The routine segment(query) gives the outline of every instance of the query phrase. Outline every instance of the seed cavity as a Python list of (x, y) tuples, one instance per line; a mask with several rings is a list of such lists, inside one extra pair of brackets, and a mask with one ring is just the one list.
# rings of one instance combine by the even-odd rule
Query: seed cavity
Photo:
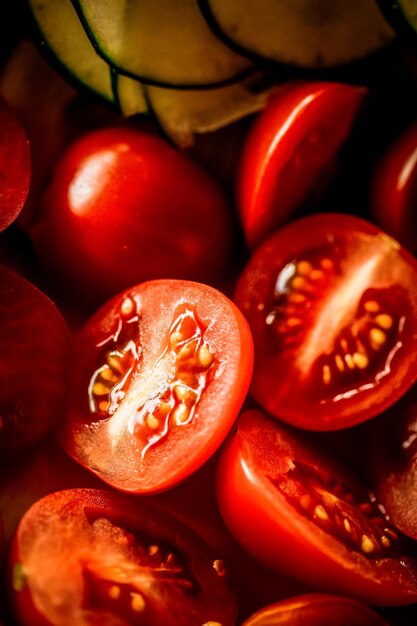
[(360, 491), (334, 476), (321, 475), (317, 469), (298, 461), (292, 459), (286, 477), (278, 480), (270, 479), (274, 485), (297, 511), (343, 544), (369, 558), (377, 558), (397, 554), (400, 548), (398, 535), (389, 524), (386, 516), (379, 506), (374, 494)]
[(164, 388), (159, 390), (157, 395), (138, 408), (132, 419), (132, 430), (140, 446), (140, 452), (143, 457), (150, 448), (163, 440), (173, 428), (183, 427), (191, 423), (194, 418), (198, 405), (205, 390), (214, 376), (216, 365), (216, 358), (206, 338), (207, 325), (200, 319), (194, 307), (183, 305), (175, 313), (168, 334), (166, 345), (157, 361), (165, 358), (170, 364), (169, 368), (172, 373), (172, 379), (166, 381)]

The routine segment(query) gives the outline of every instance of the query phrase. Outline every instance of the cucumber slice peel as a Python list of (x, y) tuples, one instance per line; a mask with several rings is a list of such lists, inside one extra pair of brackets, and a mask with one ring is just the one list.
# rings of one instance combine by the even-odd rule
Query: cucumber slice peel
[(391, 28), (384, 19), (373, 0), (247, 0), (243, 3), (236, 0), (197, 0), (201, 10), (213, 31), (227, 44), (241, 54), (246, 54), (255, 61), (265, 60), (307, 68), (329, 68), (348, 64), (368, 55), (387, 44), (395, 36)]
[[(40, 35), (42, 43), (55, 58), (73, 78), (109, 102), (114, 103), (111, 72), (109, 67), (95, 52), (81, 25), (70, 0), (33, 0), (28, 4)], [(57, 28), (60, 23), (63, 27)]]
[(86, 32), (98, 55), (119, 73), (136, 79), (147, 84), (177, 89), (214, 88), (227, 85), (241, 80), (255, 71), (252, 63), (245, 57), (233, 51), (216, 37), (207, 25), (198, 7), (196, 0), (72, 0), (73, 5)]

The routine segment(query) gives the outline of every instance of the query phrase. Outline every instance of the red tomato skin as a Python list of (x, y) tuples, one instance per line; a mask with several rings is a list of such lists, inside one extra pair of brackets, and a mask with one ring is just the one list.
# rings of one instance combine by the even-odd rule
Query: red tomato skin
[[(110, 300), (90, 319), (79, 334), (75, 351), (67, 417), (59, 434), (61, 443), (71, 456), (110, 485), (120, 490), (135, 493), (154, 493), (165, 490), (182, 481), (209, 459), (225, 438), (238, 414), (247, 394), (253, 368), (253, 341), (247, 321), (236, 306), (220, 292), (209, 286), (189, 281), (163, 280), (143, 283)], [(144, 365), (138, 372), (139, 383), (143, 372), (144, 384), (149, 387), (150, 369), (160, 360), (177, 307), (184, 305), (196, 308), (197, 314), (207, 326), (207, 343), (211, 348), (218, 364), (217, 372), (202, 394), (191, 423), (185, 426), (169, 429), (166, 439), (150, 446), (141, 454), (135, 437), (128, 429), (126, 420), (117, 426), (117, 434), (112, 429), (113, 418), (102, 420), (92, 415), (89, 409), (87, 391), (92, 374), (96, 368), (96, 347), (109, 337), (118, 323), (121, 304), (126, 297), (135, 297), (141, 304), (139, 331)], [(152, 393), (159, 391), (154, 387)]]
[(37, 443), (52, 430), (64, 409), (68, 367), (71, 343), (70, 334), (62, 316), (51, 300), (40, 290), (27, 280), (4, 267), (0, 267), (0, 370), (2, 374), (2, 383), (0, 387), (0, 413), (2, 417), (2, 427), (0, 431), (0, 449), (2, 460), (11, 459)]
[[(204, 614), (219, 618), (224, 626), (234, 626), (237, 612), (236, 599), (230, 588), (227, 572), (217, 575), (214, 565), (218, 556), (197, 533), (174, 515), (147, 501), (134, 502), (120, 494), (99, 489), (82, 489), (78, 488), (52, 493), (38, 501), (28, 510), (20, 522), (13, 539), (9, 565), (10, 598), (12, 611), (22, 626), (57, 626), (63, 624), (72, 625), (72, 621), (62, 621), (62, 617), (77, 617), (80, 625), (95, 625), (104, 618), (109, 619), (109, 614), (100, 605), (87, 607), (91, 610), (79, 612), (81, 607), (70, 605), (73, 615), (69, 616), (58, 607), (59, 621), (48, 615), (48, 589), (43, 589), (47, 602), (36, 591), (40, 587), (30, 553), (37, 548), (32, 542), (34, 537), (38, 539), (58, 522), (61, 516), (65, 516), (68, 537), (73, 550), (77, 550), (77, 536), (71, 536), (71, 525), (76, 525), (80, 515), (110, 519), (117, 527), (126, 528), (128, 532), (153, 539), (156, 543), (165, 542), (183, 555), (197, 583), (198, 596), (189, 601), (179, 586), (177, 602), (182, 601), (184, 605), (169, 606), (173, 599), (169, 594), (158, 594), (158, 579), (144, 563), (142, 577), (148, 576), (148, 587), (143, 583), (143, 593), (150, 596), (150, 601), (156, 602), (161, 624), (175, 624), (179, 613), (183, 611), (184, 623), (188, 626), (200, 626)], [(63, 575), (67, 578), (82, 576), (78, 568), (68, 569), (63, 562), (61, 571), (56, 573), (57, 578)], [(122, 615), (113, 616), (115, 624), (127, 624)], [(82, 569), (88, 560), (88, 555), (84, 555), (79, 563)], [(44, 573), (40, 564), (39, 575), (43, 577)], [(151, 624), (156, 626), (154, 615)], [(114, 624), (111, 619), (105, 624)], [(174, 593), (176, 585), (173, 580)]]
[(323, 626), (327, 624), (335, 626), (387, 626), (387, 622), (374, 611), (364, 604), (349, 598), (327, 594), (312, 593), (294, 597), (266, 606), (245, 621), (241, 626)]
[[(255, 349), (255, 364), (250, 393), (260, 405), (272, 415), (300, 428), (321, 431), (342, 429), (358, 424), (378, 415), (402, 396), (417, 378), (417, 337), (415, 325), (417, 318), (417, 300), (414, 286), (417, 279), (417, 265), (415, 257), (371, 223), (347, 214), (317, 214), (297, 220), (279, 229), (254, 251), (238, 280), (233, 300), (248, 319), (253, 334)], [(300, 323), (295, 345), (278, 349), (273, 327), (266, 322), (268, 308), (273, 311), (277, 280), (287, 265), (306, 259), (314, 262), (314, 254), (318, 251), (336, 265), (339, 261), (342, 280), (346, 269), (353, 282), (360, 273), (352, 274), (350, 268), (358, 264), (365, 268), (368, 261), (378, 265), (365, 282), (355, 287), (355, 296), (372, 297), (372, 290), (385, 294), (386, 302), (381, 305), (405, 320), (405, 325), (399, 324), (405, 334), (393, 348), (393, 358), (389, 357), (389, 367), (381, 366), (384, 375), (376, 380), (364, 370), (356, 370), (358, 377), (351, 387), (338, 388), (336, 373), (327, 387), (317, 368), (319, 359), (337, 351), (340, 334), (350, 327), (349, 315), (355, 320), (360, 308), (360, 300), (354, 313), (349, 308), (353, 300), (352, 291), (347, 299), (342, 290), (337, 303), (331, 301), (332, 290), (341, 285), (335, 272), (335, 284), (326, 295), (322, 309), (316, 302), (320, 303), (320, 288), (313, 280), (310, 285), (312, 297), (300, 288), (300, 292), (309, 299), (309, 310), (302, 303), (293, 315)], [(330, 307), (346, 306), (351, 313), (329, 332), (337, 315), (326, 314), (326, 306), (330, 299)], [(308, 351), (308, 369), (304, 362), (306, 338), (311, 338)], [(319, 319), (320, 340), (312, 333)], [(367, 354), (374, 356), (378, 351), (369, 348)], [(327, 324), (323, 324), (323, 315), (327, 315)], [(395, 290), (401, 289), (402, 300)], [(345, 366), (343, 376), (349, 371)]]
[[(256, 455), (262, 454), (267, 464), (286, 464), (287, 460), (278, 456), (273, 448), (264, 440), (264, 436), (273, 438), (278, 428), (273, 422), (258, 410), (243, 412), (237, 423), (237, 433), (228, 441), (219, 463), (217, 481), (217, 495), (221, 513), (232, 534), (253, 557), (269, 569), (292, 576), (322, 592), (348, 596), (375, 606), (397, 606), (416, 603), (417, 587), (412, 569), (417, 564), (404, 563), (388, 562), (385, 571), (369, 563), (359, 552), (355, 553), (336, 539), (331, 538), (312, 521), (300, 515), (289, 505), (277, 488), (271, 488), (270, 478), (257, 465), (251, 446), (246, 440), (245, 431), (258, 433), (260, 448), (256, 451)], [(409, 580), (400, 582), (403, 564)], [(385, 568), (384, 559), (380, 558), (379, 565)]]
[(0, 232), (9, 226), (16, 218), (25, 204), (29, 190), (31, 175), (31, 160), (29, 143), (25, 131), (16, 114), (2, 97), (0, 103)]
[(248, 135), (241, 158), (237, 183), (237, 200), (246, 239), (250, 248), (254, 248), (277, 227), (288, 221), (301, 206), (315, 185), (318, 178), (329, 170), (342, 143), (347, 139), (355, 117), (366, 93), (364, 89), (338, 83), (294, 81), (279, 88), (271, 96), (267, 106), (257, 118)]
[(52, 275), (57, 284), (95, 301), (101, 301), (141, 281), (162, 278), (183, 278), (209, 282), (219, 280), (228, 266), (232, 245), (231, 213), (221, 188), (213, 178), (188, 157), (149, 131), (123, 127), (110, 127), (87, 133), (71, 144), (58, 163), (30, 234), (45, 271)]
[(371, 182), (371, 188), (370, 201), (373, 218), (384, 230), (394, 237), (403, 245), (414, 253), (417, 251), (417, 221), (415, 217), (415, 206), (417, 198), (417, 124), (414, 124), (399, 136), (383, 155), (377, 164)]

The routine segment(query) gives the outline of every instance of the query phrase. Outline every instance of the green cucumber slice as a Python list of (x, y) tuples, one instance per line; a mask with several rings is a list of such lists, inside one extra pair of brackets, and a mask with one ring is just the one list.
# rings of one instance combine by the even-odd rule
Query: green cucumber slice
[(196, 90), (177, 90), (145, 85), (145, 93), (150, 111), (154, 114), (162, 130), (180, 147), (188, 147), (193, 144), (193, 137), (195, 133), (202, 133), (211, 132), (258, 111), (264, 107), (270, 92), (270, 87), (258, 91), (258, 87), (263, 81), (264, 77), (261, 72), (252, 77), (234, 84), (206, 91)]
[(30, 0), (29, 6), (39, 31), (43, 46), (47, 48), (71, 76), (88, 88), (108, 101), (114, 103), (111, 73), (109, 66), (101, 58), (97, 56), (89, 40), (84, 31), (70, 0)]
[(235, 82), (254, 71), (253, 64), (245, 57), (233, 51), (215, 36), (206, 23), (195, 0), (72, 0), (87, 34), (101, 57), (120, 73), (137, 79), (145, 83), (162, 86), (180, 88), (215, 87)]
[(201, 10), (213, 31), (229, 45), (237, 51), (254, 59), (263, 59), (308, 68), (323, 68), (334, 67), (350, 63), (368, 55), (392, 40), (395, 36), (393, 31), (381, 14), (374, 0), (244, 0), (197, 0)]

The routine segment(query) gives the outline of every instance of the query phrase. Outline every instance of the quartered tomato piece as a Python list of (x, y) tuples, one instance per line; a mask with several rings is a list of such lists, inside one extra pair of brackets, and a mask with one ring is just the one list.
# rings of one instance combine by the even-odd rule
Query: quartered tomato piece
[(245, 621), (241, 626), (323, 626), (327, 624), (334, 626), (387, 626), (387, 622), (374, 611), (364, 604), (349, 598), (327, 594), (312, 593), (291, 598), (265, 607)]
[(31, 173), (31, 164), (29, 143), (24, 130), (15, 113), (0, 96), (0, 231), (4, 230), (17, 216), (22, 209), (28, 195)]
[(341, 146), (348, 136), (358, 109), (365, 95), (365, 90), (344, 84), (325, 82), (293, 82), (281, 87), (272, 95), (267, 106), (255, 122), (247, 138), (241, 161), (238, 179), (238, 203), (244, 230), (248, 243), (252, 247), (259, 243), (278, 226), (286, 222), (302, 205), (333, 168), (336, 156)]
[(178, 482), (204, 463), (218, 447), (228, 432), (243, 402), (249, 385), (252, 369), (253, 349), (251, 335), (246, 321), (238, 309), (224, 295), (210, 287), (186, 281), (162, 280), (148, 282), (125, 292), (108, 303), (89, 321), (81, 332), (73, 361), (73, 377), (67, 421), (61, 437), (64, 446), (72, 456), (113, 486), (127, 491), (146, 492), (162, 490)]
[(0, 267), (0, 371), (1, 375), (0, 394), (0, 459), (8, 459), (37, 442), (49, 431), (53, 428), (63, 409), (66, 389), (70, 342), (68, 329), (59, 311), (46, 295), (28, 281), (7, 269)]
[(339, 462), (312, 444), (305, 434), (285, 428), (259, 411), (253, 410), (245, 413), (239, 418), (237, 432), (224, 450), (219, 466), (218, 485), (218, 498), (223, 517), (234, 535), (253, 556), (269, 567), (289, 574), (323, 591), (354, 597), (367, 603), (378, 605), (398, 605), (415, 603), (417, 599), (417, 557), (411, 555), (411, 548), (387, 520), (384, 511), (360, 479)]
[(415, 207), (417, 200), (417, 124), (415, 124), (397, 139), (382, 156), (375, 170), (371, 186), (371, 205), (374, 218), (385, 230), (413, 252), (417, 251), (417, 220), (415, 214)]
[(404, 394), (417, 377), (417, 261), (396, 242), (371, 224), (352, 216), (337, 214), (323, 214), (302, 219), (279, 230), (260, 246), (249, 261), (238, 282), (235, 301), (249, 320), (255, 342), (255, 365), (251, 391), (256, 400), (273, 415), (300, 427), (316, 430), (333, 430), (357, 424), (380, 413)]
[(417, 508), (414, 504), (417, 479), (417, 389), (415, 385), (405, 397), (371, 424), (369, 429), (368, 446), (370, 453), (371, 465), (375, 490), (394, 523), (401, 531), (417, 540)]
[(228, 586), (225, 564), (195, 532), (175, 518), (151, 506), (149, 502), (127, 499), (122, 495), (99, 490), (74, 489), (54, 493), (35, 503), (22, 519), (16, 533), (12, 550), (12, 600), (19, 623), (23, 626), (49, 625), (54, 626), (95, 626), (99, 624), (115, 626), (141, 625), (146, 626), (193, 626), (214, 625), (231, 626), (235, 623), (236, 601)]

